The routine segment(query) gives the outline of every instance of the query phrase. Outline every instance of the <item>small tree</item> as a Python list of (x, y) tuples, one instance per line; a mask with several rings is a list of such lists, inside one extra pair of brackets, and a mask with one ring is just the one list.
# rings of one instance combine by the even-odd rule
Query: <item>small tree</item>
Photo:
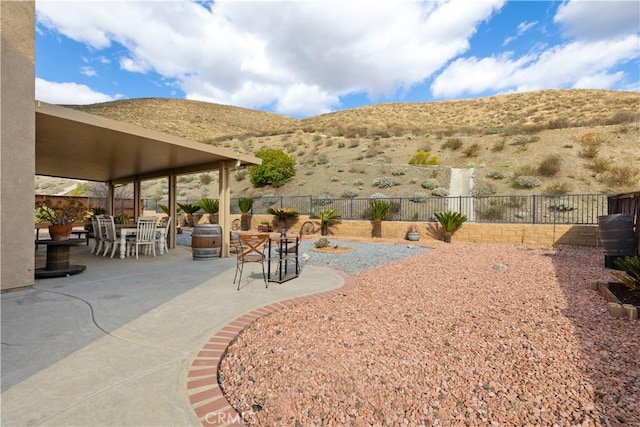
[(438, 212), (434, 213), (434, 217), (438, 220), (442, 228), (443, 234), (443, 240), (448, 243), (451, 243), (451, 236), (461, 227), (463, 223), (467, 221), (467, 217), (459, 212), (446, 211), (448, 212)]
[(321, 235), (328, 235), (328, 228), (340, 222), (341, 220), (341, 215), (334, 209), (325, 210), (321, 211), (318, 215), (311, 215), (310, 218), (313, 219), (319, 219), (321, 228)]
[(290, 156), (281, 150), (265, 148), (261, 148), (256, 154), (257, 157), (262, 159), (262, 164), (249, 167), (250, 182), (256, 187), (260, 187), (268, 185), (272, 185), (278, 187), (284, 184), (292, 178), (295, 174), (295, 160)]

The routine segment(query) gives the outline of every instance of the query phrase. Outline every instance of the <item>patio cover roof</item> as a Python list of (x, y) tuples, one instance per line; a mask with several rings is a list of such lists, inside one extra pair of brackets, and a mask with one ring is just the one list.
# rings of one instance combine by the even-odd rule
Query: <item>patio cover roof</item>
[(170, 173), (175, 174), (194, 173), (218, 169), (220, 161), (240, 161), (241, 165), (260, 164), (262, 160), (251, 155), (237, 153), (229, 149), (215, 147), (174, 136), (59, 106), (36, 101), (36, 174), (40, 175), (105, 182), (130, 182), (136, 179), (151, 179), (166, 176)]

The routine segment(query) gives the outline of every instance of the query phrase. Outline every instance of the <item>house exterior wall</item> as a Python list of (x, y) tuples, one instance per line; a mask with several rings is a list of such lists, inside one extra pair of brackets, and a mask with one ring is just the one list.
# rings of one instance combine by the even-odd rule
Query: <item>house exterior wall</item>
[(35, 146), (35, 35), (35, 3), (31, 1), (1, 1), (0, 6), (0, 75), (1, 79), (0, 96), (0, 285), (1, 291), (28, 286), (34, 284), (34, 204)]

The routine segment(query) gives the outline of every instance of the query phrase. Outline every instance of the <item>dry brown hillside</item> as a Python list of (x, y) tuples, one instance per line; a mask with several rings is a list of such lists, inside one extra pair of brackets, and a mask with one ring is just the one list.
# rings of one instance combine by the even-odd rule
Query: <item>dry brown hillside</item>
[[(449, 168), (474, 168), (475, 194), (589, 193), (630, 191), (640, 189), (640, 93), (597, 90), (547, 90), (486, 98), (413, 104), (403, 103), (382, 104), (341, 111), (300, 120), (264, 112), (201, 102), (172, 99), (140, 99), (69, 107), (246, 153), (254, 153), (263, 147), (281, 149), (296, 159), (297, 176), (284, 187), (253, 189), (245, 172), (239, 170), (232, 184), (232, 196), (268, 194), (315, 195), (327, 194), (336, 197), (354, 193), (361, 198), (378, 192), (391, 196), (429, 194), (434, 183), (447, 189), (449, 183)], [(185, 199), (217, 196), (217, 175), (213, 173), (180, 178), (179, 197)], [(421, 167), (408, 165), (409, 160), (420, 149), (438, 157), (441, 167)], [(160, 182), (152, 181), (144, 185), (145, 197), (162, 198), (164, 191)], [(52, 193), (64, 186), (37, 179), (38, 193)], [(515, 179), (529, 176), (536, 187), (526, 188), (515, 185)], [(379, 183), (393, 184), (382, 188)]]

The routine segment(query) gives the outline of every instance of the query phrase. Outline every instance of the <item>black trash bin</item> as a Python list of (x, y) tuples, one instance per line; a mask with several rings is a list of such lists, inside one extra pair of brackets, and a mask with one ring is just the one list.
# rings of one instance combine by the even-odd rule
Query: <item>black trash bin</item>
[(615, 264), (616, 259), (622, 257), (635, 256), (637, 253), (637, 244), (635, 234), (633, 220), (630, 214), (625, 213), (598, 216), (599, 237), (605, 252), (605, 267), (615, 269), (619, 269)]

